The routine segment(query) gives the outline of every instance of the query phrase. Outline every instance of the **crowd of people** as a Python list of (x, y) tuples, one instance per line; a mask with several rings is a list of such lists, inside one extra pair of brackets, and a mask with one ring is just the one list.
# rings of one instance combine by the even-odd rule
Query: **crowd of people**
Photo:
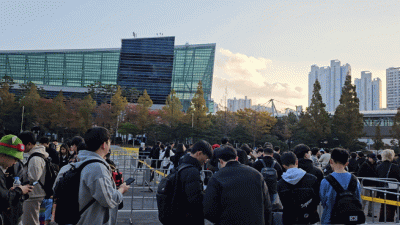
[[(74, 218), (73, 209), (61, 210), (57, 211), (57, 199), (61, 199), (63, 193), (57, 193), (57, 183), (73, 168), (78, 168), (83, 164), (80, 174), (80, 179), (78, 183), (79, 191), (76, 195), (78, 219), (75, 224), (116, 224), (117, 211), (123, 200), (123, 194), (129, 190), (129, 186), (115, 179), (114, 173), (116, 169), (114, 163), (109, 159), (110, 154), (111, 136), (107, 129), (100, 127), (95, 127), (88, 130), (83, 137), (77, 136), (60, 145), (54, 140), (50, 141), (49, 137), (41, 137), (37, 143), (34, 133), (27, 131), (23, 132), (17, 136), (13, 135), (6, 135), (0, 138), (0, 224), (15, 225), (21, 224), (26, 225), (40, 224), (39, 217), (39, 211), (41, 207), (45, 207), (45, 225), (57, 221), (56, 215), (70, 214)], [(57, 170), (58, 174), (54, 182), (49, 184), (49, 165)], [(30, 155), (25, 163), (23, 153)], [(59, 220), (57, 224), (69, 224)], [(97, 161), (89, 164), (85, 163), (94, 160)], [(51, 185), (50, 190), (55, 190), (50, 192), (47, 185)], [(58, 204), (61, 209), (66, 206)]]
[[(382, 188), (387, 191), (397, 192), (396, 189), (385, 188), (385, 184), (367, 178), (392, 178), (400, 183), (399, 157), (395, 157), (394, 151), (390, 149), (383, 150), (378, 156), (371, 152), (365, 156), (362, 152), (352, 153), (340, 148), (329, 149), (310, 148), (303, 144), (296, 145), (293, 150), (281, 154), (280, 148), (269, 143), (254, 149), (245, 144), (239, 148), (235, 148), (229, 143), (229, 139), (223, 138), (220, 144), (211, 145), (204, 140), (191, 146), (174, 150), (173, 144), (165, 145), (158, 143), (154, 147), (147, 146), (140, 149), (141, 158), (149, 157), (154, 160), (152, 166), (163, 170), (178, 171), (179, 167), (188, 164), (194, 166), (179, 173), (179, 185), (174, 194), (176, 203), (177, 219), (173, 222), (204, 224), (204, 218), (216, 224), (272, 224), (273, 219), (277, 219), (273, 212), (282, 211), (281, 223), (285, 224), (313, 224), (319, 222), (323, 224), (332, 224), (338, 221), (333, 215), (337, 215), (336, 203), (338, 202), (337, 185), (341, 186), (343, 190), (352, 193), (363, 215), (368, 217), (379, 217), (380, 222), (394, 222), (397, 206), (381, 204), (379, 215), (372, 215), (372, 202), (361, 200), (361, 195), (384, 198), (383, 193), (374, 195), (365, 188), (361, 194), (361, 186)], [(211, 170), (214, 174), (205, 182), (208, 186), (203, 186), (200, 176), (200, 170)], [(171, 151), (167, 160), (159, 152)], [(388, 194), (385, 199), (396, 200), (397, 196)], [(318, 215), (317, 208), (321, 204), (323, 208), (322, 214)], [(368, 213), (364, 215), (364, 209), (368, 205)], [(357, 178), (364, 178), (361, 184)]]
[[(167, 213), (173, 213), (173, 224), (204, 224), (206, 219), (216, 224), (272, 224), (278, 220), (283, 224), (313, 224), (319, 222), (323, 224), (342, 223), (338, 215), (343, 212), (337, 206), (343, 192), (350, 193), (356, 209), (363, 211), (368, 206), (366, 217), (379, 216), (379, 222), (394, 222), (398, 207), (387, 204), (381, 204), (379, 215), (374, 215), (372, 211), (372, 202), (361, 200), (361, 195), (397, 200), (397, 195), (372, 192), (362, 186), (381, 188), (390, 192), (398, 192), (396, 188), (372, 178), (387, 178), (400, 182), (399, 159), (391, 149), (384, 150), (378, 155), (369, 152), (365, 157), (364, 152), (352, 153), (340, 148), (328, 149), (310, 148), (303, 144), (296, 145), (293, 150), (281, 153), (280, 148), (269, 143), (253, 148), (246, 144), (237, 149), (231, 145), (228, 138), (223, 138), (220, 144), (211, 145), (203, 140), (191, 145), (169, 143), (165, 144), (158, 142), (153, 146), (142, 145), (139, 150), (139, 159), (152, 158), (151, 167), (176, 177), (174, 184), (172, 206)], [(46, 137), (40, 138), (38, 143), (33, 132), (25, 131), (18, 135), (4, 135), (0, 140), (0, 224), (39, 224), (39, 208), (46, 208), (45, 217), (46, 225), (57, 220), (57, 214), (70, 213), (62, 207), (61, 195), (57, 191), (57, 185), (65, 181), (64, 176), (74, 169), (81, 167), (77, 196), (78, 219), (75, 224), (116, 224), (118, 210), (123, 202), (123, 196), (130, 188), (114, 175), (119, 173), (110, 158), (110, 133), (106, 128), (95, 127), (88, 130), (83, 137), (77, 136), (60, 144)], [(48, 164), (57, 166), (58, 174), (52, 186), (53, 192), (49, 193), (45, 186), (48, 181)], [(210, 170), (213, 176), (201, 177), (201, 170)], [(324, 211), (319, 215), (317, 208), (321, 204)], [(28, 158), (24, 160), (24, 153), (28, 153)], [(360, 183), (356, 177), (365, 179)], [(138, 167), (144, 167), (139, 162)], [(155, 177), (153, 172), (151, 179)]]

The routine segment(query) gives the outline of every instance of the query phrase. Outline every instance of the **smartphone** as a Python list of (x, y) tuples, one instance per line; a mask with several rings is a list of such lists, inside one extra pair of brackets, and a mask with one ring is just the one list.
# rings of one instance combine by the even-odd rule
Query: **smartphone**
[(134, 178), (130, 178), (125, 181), (126, 185), (130, 185), (131, 183), (135, 181), (135, 179)]
[(39, 183), (38, 182), (38, 181), (34, 182), (33, 181), (32, 186), (34, 186)]

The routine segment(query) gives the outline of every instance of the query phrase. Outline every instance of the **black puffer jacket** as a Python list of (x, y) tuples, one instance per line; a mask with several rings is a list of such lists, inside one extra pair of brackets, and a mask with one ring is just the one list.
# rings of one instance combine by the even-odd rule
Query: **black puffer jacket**
[(243, 165), (236, 161), (227, 162), (227, 165), (215, 174), (213, 176), (210, 180), (204, 198), (204, 208), (205, 218), (214, 223), (220, 225), (265, 225), (263, 224), (269, 225), (272, 221), (272, 208), (269, 197), (267, 187), (261, 174), (253, 168)]
[[(388, 161), (384, 161), (378, 166), (377, 167), (377, 171), (379, 178), (384, 178), (388, 177), (389, 178), (393, 178), (400, 182), (400, 170), (399, 166), (395, 164)], [(387, 199), (396, 200), (398, 200), (397, 199), (396, 195), (387, 194)], [(397, 192), (397, 190), (392, 189), (394, 190), (389, 189), (388, 191)], [(379, 196), (383, 198), (383, 193), (381, 196), (379, 192), (378, 195)], [(390, 169), (389, 175), (388, 176), (389, 167)], [(378, 186), (383, 186), (383, 184), (382, 184)], [(391, 168), (390, 166), (391, 164)]]
[[(293, 203), (296, 199), (300, 200), (298, 195), (293, 196), (292, 189), (297, 189), (296, 193), (303, 193), (307, 192), (308, 193), (313, 192), (315, 195), (310, 204), (309, 208), (311, 212), (310, 215), (310, 222), (311, 224), (319, 222), (319, 215), (317, 211), (318, 206), (320, 201), (319, 196), (319, 188), (320, 184), (318, 182), (316, 177), (312, 174), (306, 173), (297, 184), (294, 185), (289, 183), (282, 179), (278, 182), (278, 190), (279, 196), (283, 206), (283, 224), (287, 225), (290, 224), (294, 224), (296, 218), (293, 213), (299, 211), (299, 208), (296, 208)], [(304, 195), (299, 197), (305, 197)]]
[(312, 175), (316, 176), (319, 185), (324, 177), (324, 175), (321, 169), (318, 168), (313, 165), (313, 161), (310, 159), (305, 159), (303, 158), (298, 160), (298, 168), (300, 168), (307, 172), (308, 173), (312, 174)]
[[(265, 163), (267, 167), (271, 167), (274, 161), (276, 162), (274, 168), (277, 172), (278, 178), (277, 176), (277, 181), (279, 181), (280, 180), (283, 173), (282, 169), (280, 165), (273, 157), (269, 156), (264, 156), (266, 157), (259, 158), (259, 160), (258, 161), (253, 164), (253, 167), (260, 172), (264, 167), (263, 163), (260, 160), (263, 160)], [(277, 193), (276, 187), (268, 186), (269, 192), (270, 194), (274, 194)]]
[(180, 212), (182, 212), (182, 216), (176, 220), (176, 224), (185, 224), (204, 225), (203, 203), (202, 205), (204, 192), (202, 182), (200, 176), (200, 172), (202, 168), (200, 162), (196, 159), (189, 155), (185, 155), (182, 161), (182, 164), (189, 164), (193, 166), (182, 170), (179, 175), (179, 181), (177, 197), (177, 204)]
[[(366, 160), (361, 166), (357, 172), (357, 177), (369, 177), (374, 178), (378, 177), (377, 168), (377, 164), (371, 164), (369, 160)], [(364, 185), (362, 186), (377, 186), (377, 184), (375, 181), (367, 180), (363, 180), (362, 184)]]

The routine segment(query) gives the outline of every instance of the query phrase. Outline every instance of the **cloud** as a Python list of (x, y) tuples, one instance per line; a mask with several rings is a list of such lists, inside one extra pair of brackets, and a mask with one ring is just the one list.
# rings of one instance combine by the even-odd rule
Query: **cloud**
[(288, 83), (280, 82), (271, 83), (270, 80), (277, 80), (273, 77), (280, 76), (286, 72), (282, 71), (278, 74), (275, 73), (275, 68), (279, 66), (274, 64), (272, 60), (261, 57), (257, 58), (238, 53), (233, 53), (228, 50), (220, 48), (217, 53), (217, 57), (215, 65), (214, 80), (214, 89), (223, 89), (226, 87), (230, 90), (235, 92), (238, 96), (237, 97), (247, 96), (255, 100), (258, 98), (275, 98), (277, 97), (283, 99), (301, 99), (305, 97), (302, 87), (296, 86)]
[(227, 87), (232, 90), (233, 90), (238, 94), (242, 96), (246, 96), (250, 98), (276, 98), (276, 97), (284, 99), (300, 99), (304, 98), (304, 94), (302, 94), (302, 87), (293, 87), (292, 85), (285, 83), (271, 83), (265, 82), (257, 84), (251, 81), (243, 79), (238, 79), (232, 80), (215, 77), (217, 78), (214, 78), (215, 86), (220, 87)]

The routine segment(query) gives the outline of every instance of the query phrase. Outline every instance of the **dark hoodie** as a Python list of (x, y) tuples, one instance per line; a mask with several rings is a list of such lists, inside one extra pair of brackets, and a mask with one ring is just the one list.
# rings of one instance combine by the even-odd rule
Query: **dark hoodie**
[(312, 175), (316, 176), (319, 185), (324, 177), (324, 175), (321, 169), (318, 168), (313, 165), (313, 161), (311, 159), (307, 159), (303, 158), (298, 160), (298, 168), (300, 168), (307, 172), (308, 173), (312, 174)]

